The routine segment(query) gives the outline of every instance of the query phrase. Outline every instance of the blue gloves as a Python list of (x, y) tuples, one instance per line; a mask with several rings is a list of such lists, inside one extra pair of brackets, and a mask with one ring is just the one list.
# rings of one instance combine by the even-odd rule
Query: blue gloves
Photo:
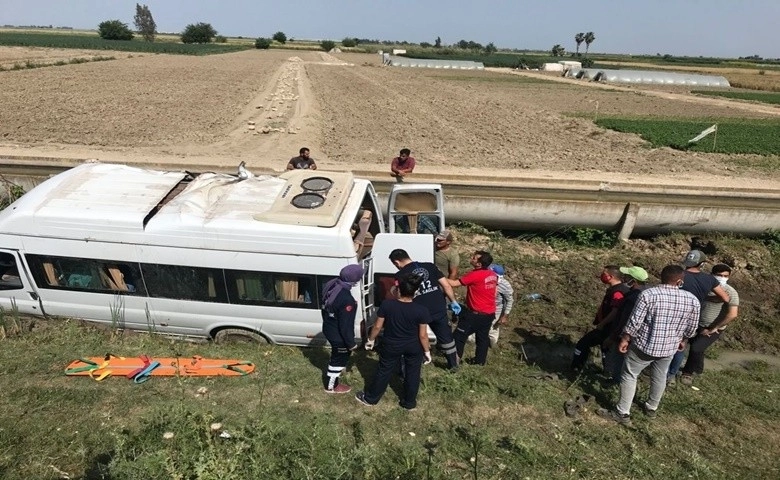
[(458, 302), (456, 301), (455, 301), (451, 303), (450, 302), (449, 307), (455, 315), (459, 315), (461, 312), (462, 308)]

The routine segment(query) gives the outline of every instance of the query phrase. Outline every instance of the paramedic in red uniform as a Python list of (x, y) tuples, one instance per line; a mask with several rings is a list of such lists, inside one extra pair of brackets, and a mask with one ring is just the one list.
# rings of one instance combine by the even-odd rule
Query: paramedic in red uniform
[(477, 251), (470, 257), (470, 263), (474, 269), (458, 279), (448, 281), (452, 287), (464, 286), (467, 288), (466, 307), (462, 310), (457, 327), (453, 335), (456, 345), (456, 350), (459, 358), (462, 358), (465, 344), (470, 334), (475, 333), (476, 341), (476, 351), (473, 363), (479, 365), (485, 365), (489, 346), (489, 333), (495, 316), (496, 306), (495, 300), (498, 278), (497, 274), (488, 268), (493, 262), (493, 257), (486, 251)]

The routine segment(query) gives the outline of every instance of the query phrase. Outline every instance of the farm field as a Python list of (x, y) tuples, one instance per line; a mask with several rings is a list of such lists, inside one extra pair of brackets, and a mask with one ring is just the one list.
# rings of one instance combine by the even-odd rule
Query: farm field
[(763, 92), (741, 91), (718, 91), (696, 90), (691, 93), (713, 96), (752, 101), (780, 105), (780, 92)]
[[(697, 390), (679, 386), (667, 392), (655, 421), (634, 410), (634, 426), (626, 429), (599, 418), (593, 410), (613, 404), (618, 394), (594, 368), (578, 377), (566, 373), (574, 341), (587, 331), (604, 286), (596, 279), (602, 264), (643, 264), (654, 277), (665, 264), (677, 262), (690, 246), (681, 234), (629, 241), (610, 248), (584, 248), (552, 238), (517, 239), (467, 224), (453, 226), (464, 270), (468, 268), (465, 252), (486, 248), (504, 263), (519, 299), (486, 368), (465, 364), (456, 375), (443, 371), (441, 356), (425, 369), (418, 411), (399, 412), (395, 385), (375, 408), (366, 410), (350, 396), (325, 396), (319, 378), (328, 356), (326, 349), (200, 344), (84, 326), (72, 319), (20, 321), (9, 311), (0, 312), (4, 336), (0, 343), (0, 477), (8, 480), (34, 478), (132, 479), (141, 478), (241, 478), (479, 479), (614, 478), (776, 478), (780, 389), (778, 311), (778, 232), (768, 232), (761, 242), (720, 235), (708, 236), (718, 247), (711, 260), (737, 264), (731, 283), (741, 294), (740, 316), (709, 354), (706, 374), (697, 380)], [(390, 157), (408, 145), (419, 161), (418, 178), (433, 176), (526, 178), (609, 179), (680, 186), (688, 182), (711, 186), (780, 188), (780, 154), (728, 154), (655, 147), (636, 133), (616, 132), (593, 123), (600, 118), (650, 119), (654, 122), (773, 123), (780, 115), (777, 107), (673, 92), (580, 83), (540, 75), (382, 68), (376, 55), (248, 50), (213, 56), (134, 55), (114, 61), (0, 72), (0, 155), (71, 163), (91, 158), (130, 163), (196, 165), (204, 169), (233, 168), (243, 159), (254, 172), (280, 171), (301, 145), (310, 147), (321, 168), (350, 169), (386, 176)], [(256, 362), (258, 372), (243, 379), (174, 377), (136, 385), (124, 379), (66, 378), (61, 371), (71, 359), (108, 352), (120, 355), (236, 357)], [(357, 391), (376, 369), (376, 354), (357, 352), (344, 379)], [(562, 405), (581, 394), (591, 398), (577, 418), (566, 417)], [(524, 302), (522, 294), (544, 292), (552, 301)], [(647, 382), (640, 387), (639, 398), (646, 398)]]
[[(637, 135), (606, 130), (592, 123), (598, 117), (690, 118), (711, 120), (775, 118), (780, 112), (776, 107), (680, 94), (665, 97), (646, 90), (560, 81), (565, 79), (490, 71), (453, 71), (381, 67), (378, 55), (271, 50), (192, 57), (160, 54), (52, 68), (0, 72), (4, 86), (0, 96), (0, 154), (147, 163), (181, 163), (217, 166), (235, 165), (242, 160), (257, 171), (280, 170), (302, 144), (311, 147), (313, 156), (328, 168), (359, 168), (381, 171), (402, 146), (412, 148), (422, 174), (440, 173), (446, 164), (448, 174), (465, 175), (512, 170), (518, 175), (559, 175), (570, 172), (597, 177), (616, 175), (628, 179), (664, 178), (683, 171), (679, 166), (695, 156), (698, 174), (723, 175), (770, 180), (780, 177), (780, 169), (754, 168), (758, 156), (678, 151), (668, 148), (652, 148)], [(0, 47), (0, 58), (11, 55), (6, 47)]]

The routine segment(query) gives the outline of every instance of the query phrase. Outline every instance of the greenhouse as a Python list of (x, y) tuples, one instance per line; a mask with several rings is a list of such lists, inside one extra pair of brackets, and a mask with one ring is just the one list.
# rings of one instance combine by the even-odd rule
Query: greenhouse
[(383, 63), (390, 66), (447, 69), (480, 70), (484, 70), (484, 64), (480, 62), (457, 60), (445, 60), (423, 59), (419, 59), (383, 54)]
[(587, 69), (571, 69), (566, 72), (567, 77), (614, 83), (648, 84), (665, 85), (678, 85), (708, 87), (731, 87), (728, 81), (724, 76), (696, 74), (684, 72), (679, 72), (644, 70)]

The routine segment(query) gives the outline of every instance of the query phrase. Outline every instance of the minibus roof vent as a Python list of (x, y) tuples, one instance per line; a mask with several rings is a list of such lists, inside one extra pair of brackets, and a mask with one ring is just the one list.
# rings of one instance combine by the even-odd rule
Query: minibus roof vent
[(301, 187), (306, 191), (319, 192), (328, 191), (333, 185), (333, 181), (328, 178), (319, 176), (317, 177), (312, 177), (305, 180), (301, 183)]
[(254, 215), (255, 220), (278, 223), (310, 226), (331, 227), (338, 223), (354, 184), (354, 178), (351, 172), (325, 172), (302, 169), (289, 171), (279, 175), (280, 179), (287, 181), (272, 205), (267, 211)]
[(291, 203), (295, 206), (299, 208), (303, 208), (310, 209), (321, 207), (325, 201), (325, 197), (317, 193), (311, 192), (305, 192), (297, 195), (293, 198)]

